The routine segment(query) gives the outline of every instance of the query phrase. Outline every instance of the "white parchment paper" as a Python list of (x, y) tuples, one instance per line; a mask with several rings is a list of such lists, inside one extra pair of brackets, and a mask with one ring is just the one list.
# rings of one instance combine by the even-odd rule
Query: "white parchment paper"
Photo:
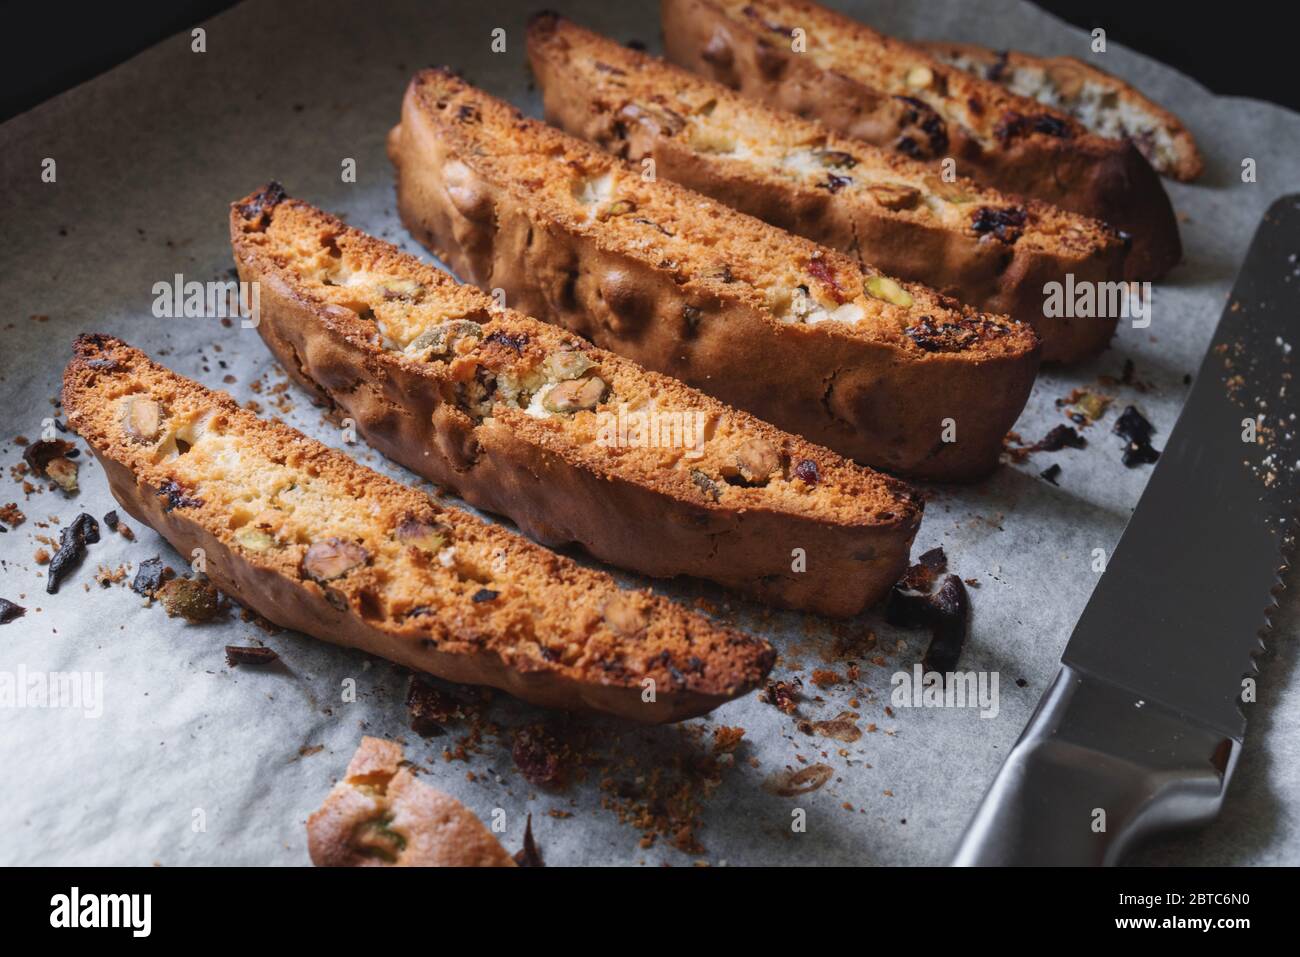
[[(458, 65), (472, 81), (538, 115), (523, 55), (523, 25), (534, 4), (315, 0), (252, 1), (206, 23), (206, 53), (184, 34), (0, 127), (0, 299), (4, 308), (0, 341), (0, 504), (15, 500), (29, 520), (0, 537), (0, 595), (28, 607), (27, 616), (0, 628), (0, 671), (86, 671), (103, 676), (102, 715), (68, 709), (0, 708), (0, 864), (307, 864), (304, 821), (341, 773), (363, 732), (401, 738), (427, 779), (487, 819), (500, 808), (509, 850), (519, 847), (527, 812), (548, 864), (913, 864), (945, 862), (978, 800), (1056, 669), (1060, 652), (1095, 583), (1092, 550), (1113, 548), (1150, 472), (1123, 467), (1111, 423), (1132, 402), (1168, 435), (1257, 221), (1273, 197), (1300, 186), (1300, 116), (1261, 102), (1217, 97), (1177, 72), (1114, 45), (1096, 61), (1155, 96), (1189, 123), (1205, 151), (1208, 171), (1198, 185), (1167, 185), (1182, 220), (1186, 260), (1157, 291), (1150, 329), (1122, 329), (1111, 351), (1084, 368), (1043, 373), (1017, 429), (1031, 441), (1064, 420), (1054, 401), (1133, 360), (1146, 391), (1108, 385), (1115, 402), (1082, 449), (1037, 456), (973, 487), (932, 490), (915, 553), (943, 544), (957, 573), (973, 579), (974, 624), (961, 667), (1000, 675), (1000, 710), (887, 709), (892, 675), (919, 660), (925, 636), (892, 630), (873, 614), (839, 631), (839, 646), (875, 631), (877, 649), (856, 654), (857, 681), (818, 689), (813, 669), (850, 673), (825, 622), (792, 614), (771, 614), (698, 583), (658, 584), (668, 595), (704, 599), (784, 652), (773, 677), (806, 683), (799, 717), (790, 717), (751, 696), (678, 728), (642, 729), (606, 720), (549, 715), (498, 695), (475, 722), (450, 722), (443, 736), (421, 739), (406, 726), (406, 674), (392, 665), (290, 633), (267, 635), (237, 617), (195, 627), (170, 619), (121, 585), (100, 589), (94, 571), (161, 555), (177, 568), (183, 563), (155, 534), (132, 520), (136, 543), (108, 532), (57, 596), (46, 596), (37, 540), (84, 510), (99, 518), (114, 505), (100, 470), (83, 455), (80, 495), (24, 494), (7, 472), (21, 457), (14, 436), (38, 437), (77, 332), (113, 332), (177, 369), (339, 447), (340, 433), (284, 381), (254, 331), (209, 320), (154, 318), (152, 285), (160, 281), (227, 277), (226, 204), (273, 177), (297, 195), (428, 258), (398, 225), (384, 141), (410, 73), (423, 65)], [(1160, 863), (1300, 863), (1297, 649), (1293, 601), (1285, 605), (1264, 664), (1245, 750), (1222, 817), (1214, 827), (1149, 849), (1138, 860)], [(1089, 57), (1085, 35), (1027, 4), (994, 0), (896, 3), (837, 2), (885, 31)], [(577, 751), (567, 789), (552, 793), (527, 784), (510, 758), (512, 731), (541, 721)], [(580, 23), (660, 48), (656, 4), (560, 3)], [(695, 840), (643, 842), (638, 812), (696, 819)], [(281, 666), (227, 668), (222, 646), (257, 640), (280, 652)], [(778, 794), (783, 775), (815, 763), (833, 769), (822, 789), (793, 797)], [(859, 714), (860, 740), (841, 742), (798, 723), (828, 721), (847, 711)], [(744, 727), (744, 740), (732, 756), (711, 756), (717, 726)], [(360, 444), (347, 450), (378, 469), (411, 481)], [(1242, 158), (1257, 160), (1258, 183), (1240, 182)], [(1053, 461), (1063, 466), (1058, 488), (1037, 477)], [(493, 28), (507, 30), (506, 52), (490, 52)], [(57, 182), (41, 181), (44, 159), (56, 160)], [(356, 160), (357, 182), (341, 182), (342, 163)], [(792, 832), (794, 810), (806, 811), (806, 831)], [(356, 701), (342, 700), (345, 679), (356, 681)]]

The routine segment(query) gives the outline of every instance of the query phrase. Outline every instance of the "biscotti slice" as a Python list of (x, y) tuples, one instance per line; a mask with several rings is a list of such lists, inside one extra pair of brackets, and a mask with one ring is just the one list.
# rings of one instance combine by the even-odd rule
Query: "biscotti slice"
[(524, 532), (550, 546), (577, 543), (601, 560), (653, 576), (694, 575), (739, 589), (773, 604), (838, 616), (854, 615), (883, 597), (906, 569), (910, 544), (921, 518), (921, 502), (902, 485), (618, 356), (594, 348), (570, 332), (496, 305), (492, 297), (270, 186), (231, 206), (231, 237), (241, 279), (261, 284), (259, 333), (293, 377), (337, 406), (375, 448), (419, 474), (455, 490), (474, 505), (511, 517)]
[(662, 0), (661, 9), (666, 54), (672, 61), (774, 106), (817, 120), (834, 130), (936, 164), (955, 159), (956, 171), (1006, 193), (1032, 196), (1109, 223), (1129, 235), (1133, 244), (1125, 264), (1126, 278), (1158, 280), (1182, 258), (1177, 222), (1160, 178), (1132, 143), (1097, 136), (1069, 116), (936, 60), (917, 47), (880, 34), (851, 19), (805, 0)]
[(486, 289), (502, 289), (511, 307), (560, 325), (647, 368), (673, 376), (778, 426), (868, 465), (898, 473), (941, 480), (975, 478), (996, 466), (1003, 437), (1026, 401), (1038, 363), (1038, 342), (1030, 326), (1002, 317), (983, 314), (917, 285), (899, 282), (840, 253), (821, 247), (642, 170), (598, 148), (533, 120), (442, 70), (417, 73), (404, 100), (401, 125), (390, 134), (388, 149), (398, 171), (398, 207), (408, 228), (466, 279)]
[(308, 851), (313, 865), (325, 867), (397, 866), (406, 867), (513, 867), (517, 865), (488, 828), (456, 799), (420, 781), (404, 759), (401, 744), (365, 735), (347, 767), (345, 778), (328, 793), (321, 807), (307, 818)]
[(1097, 67), (1070, 56), (1040, 57), (1017, 51), (996, 51), (982, 46), (929, 40), (916, 44), (938, 60), (1005, 87), (1011, 92), (1068, 113), (1095, 134), (1114, 139), (1130, 139), (1159, 173), (1184, 182), (1194, 181), (1203, 173), (1204, 161), (1191, 133), (1174, 114), (1154, 102), (1128, 83)]
[(554, 14), (542, 14), (529, 23), (528, 56), (543, 95), (548, 121), (636, 162), (652, 157), (657, 174), (788, 230), (851, 255), (887, 273), (923, 283), (985, 311), (1006, 314), (1033, 324), (1042, 342), (1043, 361), (1075, 361), (1103, 350), (1114, 332), (1117, 316), (1099, 319), (1044, 316), (1044, 287), (1071, 274), (1075, 284), (1121, 280), (1126, 249), (1120, 236), (1101, 223), (1038, 201), (1008, 197), (964, 180), (946, 181), (930, 167), (869, 144), (830, 133), (825, 127), (743, 97), (718, 84), (578, 27)]
[(703, 713), (756, 686), (771, 667), (775, 653), (765, 642), (724, 627), (646, 591), (621, 590), (612, 579), (459, 510), (441, 507), (422, 493), (383, 476), (278, 422), (260, 420), (228, 397), (159, 367), (140, 352), (109, 336), (80, 336), (64, 376), (63, 401), (69, 424), (87, 440), (104, 468), (115, 497), (132, 516), (154, 528), (185, 557), (202, 548), (208, 577), (237, 601), (275, 623), (457, 682), (491, 685), (537, 705), (608, 712), (644, 722), (672, 721)]

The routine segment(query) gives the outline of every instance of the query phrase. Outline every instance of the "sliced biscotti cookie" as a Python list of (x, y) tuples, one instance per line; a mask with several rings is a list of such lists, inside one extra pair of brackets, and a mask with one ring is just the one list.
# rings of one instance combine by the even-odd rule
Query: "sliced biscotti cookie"
[(611, 579), (464, 512), (441, 505), (274, 420), (262, 421), (229, 398), (154, 364), (142, 353), (109, 336), (81, 335), (64, 376), (63, 401), (69, 424), (87, 440), (104, 468), (114, 496), (134, 518), (152, 526), (184, 556), (203, 548), (207, 574), (225, 593), (277, 624), (458, 682), (495, 686), (537, 705), (608, 712), (644, 722), (673, 721), (705, 712), (757, 685), (773, 664), (774, 652), (765, 642), (717, 624), (646, 591), (623, 590)]
[[(647, 371), (552, 325), (497, 306), (492, 297), (270, 186), (231, 206), (232, 247), (242, 280), (260, 284), (259, 333), (293, 377), (337, 406), (378, 450), (419, 474), (453, 489), (474, 505), (508, 516), (525, 532), (548, 545), (579, 544), (601, 560), (653, 576), (693, 575), (745, 591), (769, 603), (837, 616), (854, 615), (883, 597), (906, 569), (910, 544), (921, 518), (921, 502), (900, 483), (725, 405), (666, 376)], [(794, 548), (803, 549), (807, 567), (791, 568)]]
[(881, 35), (858, 22), (806, 0), (662, 0), (661, 10), (666, 53), (671, 60), (767, 103), (818, 120), (834, 130), (935, 164), (953, 158), (958, 172), (1007, 193), (1032, 196), (1109, 223), (1130, 236), (1133, 244), (1125, 265), (1127, 278), (1157, 280), (1180, 260), (1181, 248), (1176, 219), (1160, 178), (1133, 144), (1098, 136), (1067, 115), (939, 61), (915, 46)]
[(543, 95), (548, 121), (636, 162), (652, 157), (658, 174), (778, 226), (847, 253), (887, 273), (923, 283), (985, 311), (1006, 314), (1033, 324), (1042, 342), (1043, 361), (1075, 361), (1104, 349), (1114, 331), (1117, 318), (1077, 319), (1044, 316), (1044, 286), (1073, 274), (1075, 284), (1121, 280), (1126, 246), (1114, 229), (1042, 202), (1005, 196), (965, 180), (946, 182), (932, 168), (861, 141), (832, 134), (825, 127), (743, 97), (719, 84), (585, 30), (553, 14), (542, 14), (529, 23), (528, 56)]
[(408, 228), (466, 279), (488, 289), (502, 289), (513, 308), (552, 321), (644, 366), (673, 376), (791, 432), (869, 465), (893, 472), (942, 480), (974, 478), (996, 466), (1003, 436), (1024, 405), (1038, 364), (1038, 343), (1030, 325), (976, 311), (920, 286), (899, 282), (840, 253), (821, 247), (642, 170), (600, 149), (542, 124), (443, 71), (421, 71), (407, 89), (400, 126), (389, 135), (389, 151), (398, 171), (398, 208)]
[(314, 865), (324, 867), (398, 866), (403, 867), (515, 867), (516, 863), (482, 821), (456, 799), (420, 781), (404, 759), (402, 746), (393, 741), (365, 736), (347, 767), (345, 777), (329, 792), (321, 807), (307, 818), (308, 852)]
[(1205, 164), (1192, 134), (1176, 116), (1118, 77), (1071, 56), (1040, 57), (1017, 51), (996, 51), (982, 46), (927, 40), (916, 45), (941, 61), (1001, 85), (1016, 95), (1032, 99), (1067, 113), (1098, 135), (1114, 139), (1130, 139), (1159, 173), (1186, 183), (1198, 179)]

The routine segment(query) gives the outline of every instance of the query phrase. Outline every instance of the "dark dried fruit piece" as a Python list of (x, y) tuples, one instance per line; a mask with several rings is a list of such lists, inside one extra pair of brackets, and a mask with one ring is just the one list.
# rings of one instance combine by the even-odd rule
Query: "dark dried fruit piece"
[(6, 599), (0, 597), (0, 624), (6, 624), (24, 615), (26, 611), (24, 607)]
[(131, 585), (132, 590), (146, 597), (153, 597), (162, 586), (167, 578), (167, 569), (163, 566), (160, 556), (141, 562)]
[(100, 539), (98, 522), (87, 513), (81, 513), (74, 519), (72, 524), (61, 530), (59, 548), (50, 563), (47, 575), (46, 592), (52, 594), (57, 593), (60, 582), (81, 560), (85, 553), (86, 545), (97, 543)]
[(263, 224), (268, 220), (270, 214), (278, 204), (286, 198), (286, 193), (282, 185), (277, 182), (272, 181), (255, 194), (249, 201), (239, 207), (240, 213), (245, 220), (252, 221), (258, 221)]
[(438, 736), (444, 733), (444, 725), (466, 717), (459, 703), (440, 691), (420, 676), (413, 675), (409, 684), (406, 702), (411, 729), (422, 737)]
[(960, 352), (972, 347), (983, 339), (1006, 334), (1006, 327), (987, 320), (967, 317), (948, 323), (936, 323), (931, 316), (925, 315), (904, 330), (906, 335), (919, 347), (928, 352)]
[[(887, 602), (885, 615), (887, 622), (899, 627), (910, 628), (928, 627), (931, 631), (931, 641), (924, 658), (924, 669), (944, 673), (954, 670), (967, 635), (969, 624), (969, 601), (965, 586), (958, 576), (951, 574), (944, 576), (938, 590), (931, 594), (927, 589), (933, 587), (935, 567), (933, 560), (930, 566), (913, 566), (894, 588)], [(928, 587), (919, 589), (911, 586), (928, 581)], [(943, 560), (946, 569), (946, 556)]]
[(1040, 473), (1040, 477), (1054, 485), (1059, 485), (1058, 479), (1062, 471), (1062, 467), (1058, 464), (1054, 463), (1045, 470)]
[(816, 184), (816, 188), (826, 189), (829, 193), (834, 194), (838, 193), (842, 188), (852, 184), (853, 180), (851, 178), (831, 173), (828, 173), (825, 181)]
[(178, 578), (167, 582), (158, 590), (157, 595), (169, 617), (181, 617), (190, 623), (201, 623), (209, 621), (216, 615), (220, 607), (220, 594), (209, 581), (189, 578)]
[(816, 462), (809, 459), (803, 459), (796, 464), (793, 470), (794, 477), (802, 480), (810, 486), (816, 486), (821, 480), (820, 472)]
[(935, 110), (922, 100), (907, 96), (895, 96), (904, 105), (900, 118), (900, 135), (895, 144), (895, 149), (915, 159), (932, 159), (941, 156), (948, 147), (949, 140), (945, 122)]
[(492, 343), (499, 344), (521, 355), (528, 342), (528, 335), (522, 334), (512, 336), (503, 331), (499, 330), (488, 335), (484, 341), (485, 345)]
[(939, 589), (930, 599), (934, 614), (932, 639), (923, 660), (923, 669), (945, 673), (955, 671), (967, 636), (969, 625), (969, 600), (965, 585), (956, 575), (947, 575)]
[(279, 654), (270, 648), (254, 646), (228, 646), (224, 647), (228, 667), (234, 667), (241, 664), (250, 665), (265, 665), (273, 663), (279, 659)]
[(784, 713), (792, 715), (796, 712), (799, 698), (802, 688), (802, 681), (797, 677), (789, 681), (769, 680), (760, 694), (760, 700), (772, 705)]
[(169, 512), (177, 508), (200, 507), (204, 504), (202, 500), (191, 496), (181, 484), (172, 480), (168, 480), (161, 485), (157, 494), (166, 497), (167, 503), (164, 507), (165, 511)]
[(537, 728), (524, 727), (516, 731), (512, 748), (512, 756), (516, 766), (526, 779), (534, 786), (548, 788), (558, 787), (562, 783), (563, 777), (559, 746), (548, 734)]
[(490, 602), (499, 597), (500, 592), (498, 591), (486, 588), (481, 588), (472, 595), (472, 602), (479, 603)]
[(1123, 453), (1122, 461), (1126, 466), (1131, 468), (1141, 464), (1151, 464), (1158, 460), (1160, 452), (1151, 445), (1151, 437), (1155, 430), (1151, 423), (1131, 404), (1124, 411), (1114, 425), (1113, 431), (1125, 439), (1126, 444)]
[(73, 492), (77, 490), (77, 465), (70, 460), (80, 453), (71, 442), (60, 439), (47, 440), (42, 439), (26, 447), (22, 455), (24, 461), (35, 474), (45, 476), (53, 480), (66, 491)]
[(1067, 447), (1079, 449), (1086, 447), (1088, 441), (1077, 430), (1070, 426), (1062, 425), (1057, 425), (1050, 430), (1045, 437), (1033, 447), (1035, 451), (1055, 452)]
[(517, 866), (524, 867), (545, 867), (544, 862), (535, 843), (531, 827), (531, 813), (529, 813), (526, 820), (526, 826), (522, 849), (515, 854), (513, 858)]
[(809, 262), (807, 268), (808, 274), (819, 280), (836, 302), (842, 304), (848, 300), (834, 272), (824, 259), (819, 256), (814, 256)]
[(365, 564), (369, 557), (367, 550), (357, 543), (333, 537), (314, 544), (304, 554), (301, 565), (301, 574), (318, 582), (325, 582), (342, 577), (355, 568)]
[(1025, 208), (1015, 206), (1000, 208), (981, 206), (972, 215), (972, 229), (978, 235), (991, 234), (1006, 245), (1014, 244), (1020, 237), (1027, 222), (1027, 212)]
[(1073, 132), (1068, 123), (1057, 117), (1047, 114), (1024, 115), (1013, 111), (1007, 111), (997, 124), (994, 131), (995, 135), (1004, 148), (1008, 146), (1011, 140), (1028, 134), (1037, 133), (1064, 139), (1072, 137)]

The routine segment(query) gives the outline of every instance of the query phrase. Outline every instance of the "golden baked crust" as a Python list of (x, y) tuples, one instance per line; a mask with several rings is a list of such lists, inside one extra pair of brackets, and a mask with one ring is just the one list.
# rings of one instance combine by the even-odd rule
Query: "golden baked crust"
[[(620, 590), (613, 580), (460, 510), (441, 507), (423, 494), (379, 474), (278, 422), (261, 420), (222, 394), (170, 372), (112, 336), (82, 335), (64, 375), (63, 400), (69, 424), (87, 440), (103, 466), (114, 495), (128, 512), (163, 535), (183, 556), (204, 549), (207, 574), (223, 591), (277, 624), (458, 682), (492, 685), (540, 706), (608, 712), (644, 722), (672, 721), (703, 713), (757, 685), (773, 664), (774, 652), (766, 643), (710, 621), (649, 592)], [(643, 701), (644, 679), (653, 679), (654, 701)]]
[(550, 123), (636, 162), (653, 157), (657, 174), (814, 241), (852, 255), (886, 273), (921, 282), (987, 312), (1006, 314), (1032, 324), (1042, 341), (1042, 360), (1072, 362), (1100, 352), (1112, 337), (1117, 320), (1044, 317), (1044, 285), (1072, 274), (1076, 283), (1120, 281), (1126, 249), (1120, 236), (1104, 224), (1038, 201), (1005, 196), (964, 179), (946, 183), (931, 167), (878, 147), (836, 135), (817, 122), (769, 108), (713, 82), (577, 26), (553, 14), (541, 14), (528, 25), (528, 53)]
[[(395, 461), (457, 492), (474, 505), (508, 516), (526, 533), (550, 546), (578, 543), (599, 559), (660, 578), (686, 574), (713, 580), (778, 605), (838, 616), (854, 615), (882, 598), (906, 568), (910, 545), (921, 518), (921, 502), (901, 482), (859, 466), (656, 373), (651, 373), (553, 326), (497, 306), (490, 296), (270, 186), (231, 205), (231, 241), (241, 280), (261, 284), (259, 333), (293, 378), (352, 418), (366, 439)], [(551, 393), (564, 383), (593, 385), (586, 407), (565, 413), (546, 409)], [(627, 424), (652, 412), (666, 415), (651, 446)], [(808, 567), (792, 571), (794, 547), (803, 548)]]
[[(1133, 237), (1125, 265), (1127, 279), (1159, 279), (1182, 258), (1177, 222), (1159, 177), (1132, 143), (1098, 137), (1070, 117), (936, 60), (917, 47), (880, 34), (858, 22), (806, 0), (662, 0), (661, 9), (666, 54), (670, 60), (774, 106), (820, 121), (837, 132), (935, 163), (950, 157), (975, 179), (1007, 193), (1032, 196), (1109, 223)], [(796, 27), (805, 31), (806, 52), (792, 52), (791, 34)]]
[(1202, 174), (1205, 164), (1192, 134), (1174, 114), (1153, 101), (1125, 81), (1089, 63), (1070, 56), (1040, 57), (1018, 51), (996, 51), (982, 46), (941, 41), (925, 41), (916, 45), (941, 61), (1001, 85), (1017, 95), (1033, 99), (1070, 114), (1099, 136), (1130, 139), (1159, 173), (1183, 182), (1195, 181)]
[(393, 866), (406, 867), (515, 867), (515, 861), (477, 817), (454, 798), (418, 780), (403, 759), (403, 747), (392, 741), (365, 736), (350, 762), (345, 777), (327, 794), (322, 806), (307, 819), (308, 850), (313, 864), (323, 867)]
[[(1037, 369), (1039, 346), (1031, 327), (1001, 316), (982, 314), (918, 285), (898, 282), (846, 256), (804, 240), (663, 179), (643, 178), (640, 168), (534, 120), (444, 71), (427, 70), (415, 75), (404, 100), (401, 124), (389, 136), (389, 153), (398, 171), (398, 208), (408, 229), (470, 282), (504, 291), (510, 304), (528, 315), (557, 323), (652, 370), (666, 373), (781, 427), (863, 463), (901, 474), (944, 480), (975, 478), (996, 466), (1003, 436), (1023, 407)], [(956, 441), (944, 440), (949, 422), (956, 421)]]

